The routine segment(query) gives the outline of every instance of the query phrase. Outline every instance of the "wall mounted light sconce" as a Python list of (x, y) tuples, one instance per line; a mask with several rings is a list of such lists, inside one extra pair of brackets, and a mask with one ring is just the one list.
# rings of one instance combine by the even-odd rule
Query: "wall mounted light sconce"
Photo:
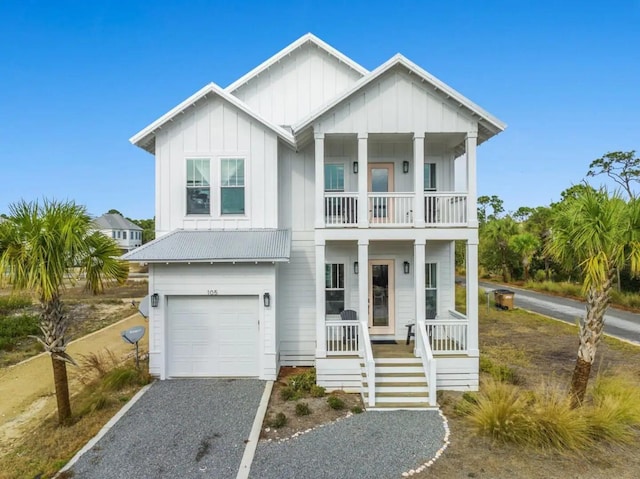
[(155, 293), (150, 296), (150, 302), (152, 307), (158, 307), (159, 303), (159, 294), (157, 293)]
[(270, 293), (266, 292), (265, 294), (264, 292), (263, 299), (264, 307), (269, 307), (271, 302), (270, 297)]
[(404, 275), (405, 274), (409, 274), (410, 272), (410, 263), (408, 261), (404, 261), (403, 266)]
[(409, 161), (405, 161), (407, 160), (403, 161), (402, 168), (403, 173), (405, 173), (405, 174), (409, 172)]
[(354, 174), (358, 174), (358, 163), (359, 162), (355, 161), (353, 163), (353, 172)]
[(359, 265), (357, 261), (355, 263), (354, 261), (353, 268), (354, 274), (359, 274)]

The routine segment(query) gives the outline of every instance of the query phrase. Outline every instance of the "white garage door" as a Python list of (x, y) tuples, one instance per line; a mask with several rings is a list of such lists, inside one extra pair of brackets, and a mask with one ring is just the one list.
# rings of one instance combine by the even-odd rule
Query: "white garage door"
[(205, 376), (210, 377), (226, 376), (241, 377), (259, 377), (259, 355), (258, 296), (193, 296), (191, 297), (170, 297), (168, 303), (168, 325), (167, 329), (168, 361), (167, 368), (169, 377)]

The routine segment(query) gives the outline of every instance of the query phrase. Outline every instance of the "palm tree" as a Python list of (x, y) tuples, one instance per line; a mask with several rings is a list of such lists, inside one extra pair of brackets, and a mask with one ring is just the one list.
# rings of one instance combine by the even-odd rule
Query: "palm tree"
[(524, 271), (524, 279), (526, 282), (529, 278), (529, 267), (535, 253), (540, 246), (540, 241), (532, 233), (524, 232), (511, 237), (509, 241), (509, 245), (516, 253), (520, 255), (521, 261)]
[(39, 302), (41, 310), (39, 325), (43, 336), (37, 338), (51, 356), (59, 422), (64, 423), (71, 417), (66, 362), (75, 363), (66, 352), (67, 339), (65, 335), (69, 322), (60, 297), (67, 279), (74, 283), (81, 275), (86, 275), (86, 290), (94, 294), (102, 293), (106, 282), (124, 282), (128, 275), (128, 266), (118, 259), (120, 251), (112, 239), (92, 229), (92, 221), (84, 207), (71, 202), (46, 201), (42, 203), (22, 201), (9, 206), (9, 218), (0, 224), (0, 270), (5, 272), (14, 289), (31, 291)]
[(586, 313), (579, 323), (579, 344), (576, 362), (571, 382), (570, 393), (574, 407), (579, 405), (583, 402), (592, 366), (604, 326), (604, 315), (608, 306), (616, 269), (622, 267), (629, 260), (632, 274), (637, 275), (640, 270), (640, 203), (636, 201), (625, 202), (617, 192), (610, 196), (605, 188), (598, 190), (584, 189), (573, 198), (568, 198), (558, 209), (554, 222), (551, 239), (547, 246), (548, 253), (568, 268), (579, 267), (583, 276), (583, 289), (586, 299)]

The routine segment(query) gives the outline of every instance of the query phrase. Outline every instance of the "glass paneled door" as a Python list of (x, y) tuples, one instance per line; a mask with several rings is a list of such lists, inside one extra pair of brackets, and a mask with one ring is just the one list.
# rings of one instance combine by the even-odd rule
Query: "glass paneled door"
[(393, 187), (394, 183), (394, 167), (393, 163), (371, 163), (368, 165), (369, 207), (369, 223), (393, 223), (392, 215), (393, 207), (389, 193), (394, 191)]
[(395, 325), (394, 316), (395, 307), (394, 306), (394, 260), (369, 260), (369, 320), (370, 334), (393, 334)]

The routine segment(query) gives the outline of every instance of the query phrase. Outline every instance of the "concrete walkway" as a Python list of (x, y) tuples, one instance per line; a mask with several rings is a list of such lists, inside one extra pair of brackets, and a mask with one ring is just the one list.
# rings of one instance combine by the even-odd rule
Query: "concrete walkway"
[[(52, 413), (56, 410), (51, 361), (49, 354), (43, 353), (16, 365), (0, 370), (0, 439), (0, 443), (13, 438), (16, 434), (17, 430), (27, 425), (33, 419)], [(103, 351), (106, 347), (119, 357), (124, 357), (133, 351), (133, 346), (124, 342), (120, 336), (120, 331), (139, 325), (144, 325), (146, 329), (149, 323), (137, 313), (125, 319), (70, 343), (67, 350), (74, 359), (79, 360), (82, 355)], [(69, 365), (68, 370), (71, 394), (78, 390), (81, 385), (78, 380), (79, 368)], [(148, 330), (140, 344), (141, 350), (148, 350)]]

